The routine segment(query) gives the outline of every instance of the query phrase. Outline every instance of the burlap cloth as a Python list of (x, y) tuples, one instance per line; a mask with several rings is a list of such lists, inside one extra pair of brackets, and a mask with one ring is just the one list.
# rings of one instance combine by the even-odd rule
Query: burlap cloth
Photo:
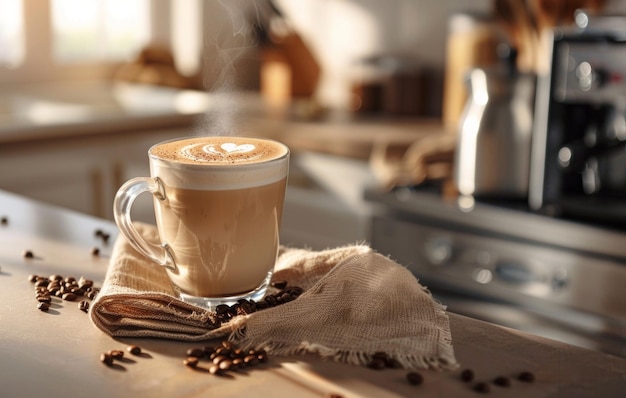
[[(90, 308), (90, 317), (96, 326), (113, 337), (152, 337), (190, 341), (199, 341), (227, 337), (244, 347), (264, 348), (273, 355), (290, 355), (308, 352), (339, 361), (365, 365), (376, 352), (385, 352), (406, 368), (455, 369), (457, 365), (452, 344), (448, 317), (443, 306), (435, 301), (429, 293), (408, 270), (364, 245), (357, 245), (316, 252), (307, 250), (282, 248), (275, 269), (274, 280), (284, 280), (305, 290), (296, 300), (246, 315), (241, 315), (215, 329), (206, 326), (211, 312), (178, 299), (163, 268), (150, 262), (138, 253), (120, 236), (116, 241), (107, 273), (100, 292)], [(156, 227), (138, 224), (139, 231), (149, 239), (157, 240)]]

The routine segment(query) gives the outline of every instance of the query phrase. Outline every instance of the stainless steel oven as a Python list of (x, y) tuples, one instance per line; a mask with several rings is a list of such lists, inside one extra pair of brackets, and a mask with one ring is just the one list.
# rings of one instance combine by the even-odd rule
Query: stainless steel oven
[(517, 202), (478, 202), (471, 198), (463, 197), (447, 200), (438, 193), (424, 189), (402, 188), (391, 192), (367, 191), (365, 199), (377, 205), (372, 218), (371, 235), (372, 247), (406, 266), (452, 311), (585, 347), (626, 357), (626, 244), (626, 234), (620, 231), (537, 214)]

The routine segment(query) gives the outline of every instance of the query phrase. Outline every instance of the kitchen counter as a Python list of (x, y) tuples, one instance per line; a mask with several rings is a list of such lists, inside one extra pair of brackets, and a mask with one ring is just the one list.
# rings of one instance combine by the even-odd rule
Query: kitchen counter
[(0, 144), (125, 131), (131, 131), (179, 126), (190, 126), (199, 116), (211, 110), (214, 105), (214, 98), (208, 94), (197, 90), (183, 90), (158, 86), (95, 80), (97, 81), (74, 81), (40, 84), (27, 84), (4, 87), (0, 96)]
[[(471, 384), (460, 381), (460, 372), (470, 367), (476, 375), (476, 381), (490, 381), (499, 376), (511, 377), (511, 385), (503, 388), (490, 383), (491, 395), (501, 397), (621, 397), (626, 389), (626, 360), (449, 313), (455, 352), (461, 367), (455, 372), (420, 371), (424, 377), (423, 385), (412, 386), (404, 379), (407, 371), (400, 369), (376, 370), (322, 360), (313, 356), (271, 357), (267, 364), (229, 377), (217, 377), (187, 368), (182, 363), (186, 350), (199, 344), (151, 339), (114, 339), (98, 330), (74, 302), (54, 300), (49, 312), (38, 311), (29, 274), (73, 276), (91, 278), (100, 287), (106, 272), (112, 244), (117, 234), (117, 227), (111, 222), (43, 204), (0, 190), (0, 216), (7, 218), (0, 226), (0, 285), (3, 291), (0, 312), (0, 397), (64, 396), (121, 397), (201, 396), (209, 394), (222, 397), (260, 396), (285, 397), (358, 397), (393, 397), (412, 396), (435, 397), (475, 397)], [(144, 355), (130, 359), (118, 367), (105, 367), (99, 360), (100, 353), (113, 349), (124, 349), (129, 343), (143, 347)], [(522, 371), (531, 371), (537, 379), (531, 383), (519, 381), (512, 377)], [(111, 235), (107, 244), (94, 233), (97, 229)], [(32, 251), (35, 258), (23, 258), (24, 250)], [(99, 255), (93, 256), (92, 247), (100, 248)]]

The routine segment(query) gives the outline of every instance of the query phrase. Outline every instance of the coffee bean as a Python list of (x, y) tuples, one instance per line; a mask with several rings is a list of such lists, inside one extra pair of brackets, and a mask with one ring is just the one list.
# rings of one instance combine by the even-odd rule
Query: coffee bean
[(228, 357), (223, 355), (218, 355), (213, 358), (212, 362), (217, 365), (224, 361), (228, 359)]
[(77, 282), (76, 278), (72, 276), (65, 277), (63, 281), (67, 284), (73, 285), (73, 284)]
[(219, 368), (223, 370), (231, 370), (233, 364), (232, 360), (228, 359), (226, 359), (218, 363)]
[(511, 383), (509, 379), (503, 376), (498, 376), (493, 380), (493, 384), (494, 384), (501, 387), (509, 387)]
[(268, 361), (268, 356), (265, 350), (258, 350), (256, 354), (259, 361), (263, 363)]
[(470, 369), (466, 369), (462, 371), (461, 376), (461, 380), (465, 382), (471, 382), (474, 378), (474, 372)]
[(385, 368), (386, 366), (385, 360), (380, 358), (374, 358), (366, 365), (371, 369), (380, 370)]
[(140, 355), (142, 352), (142, 348), (136, 345), (130, 345), (127, 347), (127, 351), (134, 355)]
[(195, 368), (198, 366), (199, 362), (199, 361), (198, 357), (193, 356), (189, 356), (183, 361), (184, 365), (191, 368)]
[(214, 364), (209, 367), (209, 373), (213, 375), (218, 375), (222, 373), (222, 371), (219, 366)]
[(101, 229), (97, 229), (94, 231), (94, 235), (97, 237), (101, 237), (103, 235), (103, 231)]
[(27, 250), (23, 251), (23, 257), (26, 258), (30, 259), (34, 258), (34, 253), (30, 250)]
[(232, 360), (233, 367), (243, 368), (246, 364), (244, 362), (242, 358), (238, 357)]
[(111, 350), (107, 353), (114, 359), (122, 359), (124, 356), (124, 351), (115, 349), (116, 350)]
[(394, 358), (390, 357), (388, 357), (385, 361), (386, 367), (389, 368), (398, 369), (402, 367), (402, 366), (398, 360)]
[(46, 302), (40, 302), (37, 307), (40, 310), (45, 312), (49, 310), (50, 306), (50, 304)]
[(38, 295), (36, 298), (37, 301), (41, 303), (50, 303), (51, 301), (51, 297), (48, 295), (47, 295), (41, 294), (43, 295)]
[(8, 223), (9, 221), (7, 216), (2, 216), (0, 219), (0, 224), (3, 225), (8, 225)]
[(216, 347), (215, 353), (222, 356), (230, 356), (232, 352), (232, 350), (228, 348), (222, 347), (218, 347), (217, 349)]
[(224, 304), (221, 304), (217, 306), (215, 310), (218, 315), (228, 313), (230, 308), (228, 305)]
[(62, 295), (62, 299), (66, 301), (75, 301), (77, 297), (78, 296), (74, 293), (68, 292)]
[(526, 382), (532, 382), (536, 379), (535, 378), (534, 374), (528, 371), (524, 371), (519, 374), (517, 378), (518, 378), (518, 380)]
[(48, 281), (44, 280), (37, 280), (39, 281), (35, 282), (35, 287), (46, 287), (46, 289), (48, 285)]
[(113, 358), (110, 354), (106, 353), (102, 353), (100, 356), (100, 361), (106, 365), (108, 366), (112, 366), (113, 364)]
[(414, 372), (411, 372), (407, 373), (406, 377), (409, 383), (413, 385), (421, 385), (423, 382), (423, 377), (420, 373)]
[(205, 353), (204, 349), (202, 348), (189, 348), (186, 353), (188, 357), (193, 357), (200, 358), (204, 357)]
[(244, 363), (249, 366), (253, 366), (257, 364), (258, 363), (258, 359), (256, 355), (246, 355), (243, 359)]
[(488, 384), (484, 382), (479, 382), (473, 387), (474, 391), (481, 393), (488, 393), (490, 390), (489, 384)]
[(72, 293), (73, 293), (78, 296), (82, 296), (86, 293), (85, 292), (84, 290), (79, 288), (80, 287), (72, 287), (68, 290)]
[(293, 298), (289, 293), (285, 292), (286, 293), (283, 293), (279, 296), (282, 302), (285, 303), (293, 300)]
[(93, 280), (87, 279), (83, 277), (81, 277), (78, 282), (78, 284), (79, 288), (87, 290), (92, 288), (94, 284)]
[(38, 279), (40, 277), (35, 274), (30, 274), (28, 277), (28, 281), (32, 283), (35, 283)]
[(78, 308), (82, 311), (86, 313), (88, 312), (90, 305), (90, 303), (89, 302), (85, 300), (81, 300), (78, 304)]
[(99, 256), (100, 254), (100, 249), (96, 247), (93, 247), (91, 250), (91, 255), (94, 256)]
[(103, 241), (105, 244), (108, 243), (108, 242), (110, 238), (110, 234), (106, 233), (102, 233), (101, 237)]
[(288, 282), (284, 280), (279, 280), (281, 281), (276, 281), (271, 283), (271, 286), (278, 289), (285, 289), (285, 286), (286, 288)]

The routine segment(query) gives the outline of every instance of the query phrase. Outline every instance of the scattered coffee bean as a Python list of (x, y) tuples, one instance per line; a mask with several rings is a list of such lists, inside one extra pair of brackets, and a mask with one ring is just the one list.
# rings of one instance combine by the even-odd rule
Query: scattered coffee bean
[(78, 304), (78, 308), (82, 311), (86, 313), (87, 313), (90, 307), (90, 303), (89, 302), (85, 300), (81, 300)]
[(96, 256), (96, 257), (100, 255), (100, 249), (96, 247), (93, 247), (91, 250), (91, 254), (92, 256)]
[(227, 357), (223, 355), (218, 355), (214, 357), (212, 361), (213, 363), (214, 364), (219, 365), (219, 363), (220, 363), (228, 358), (229, 357)]
[(386, 366), (385, 360), (384, 360), (380, 358), (373, 358), (367, 365), (370, 369), (379, 370), (381, 370), (385, 368)]
[(47, 302), (40, 302), (37, 307), (40, 310), (46, 312), (49, 310), (50, 306), (51, 305)]
[(124, 351), (115, 349), (114, 350), (110, 350), (108, 353), (112, 358), (118, 360), (123, 358), (124, 356)]
[(62, 295), (62, 299), (66, 301), (75, 301), (77, 297), (76, 293), (68, 292)]
[(532, 382), (536, 379), (535, 378), (534, 374), (528, 371), (523, 371), (517, 376), (518, 380), (526, 382)]
[(243, 360), (246, 365), (253, 366), (257, 363), (258, 363), (258, 359), (256, 355), (246, 355)]
[(191, 348), (187, 350), (187, 359), (191, 358), (195, 358), (200, 362), (204, 357), (211, 361), (210, 366), (208, 369), (209, 373), (218, 375), (248, 367), (252, 367), (261, 363), (267, 362), (268, 358), (266, 351), (261, 349), (261, 350), (250, 349), (245, 351), (240, 348), (235, 346), (231, 341), (225, 340), (215, 347), (209, 346), (198, 348)]
[(34, 253), (30, 250), (25, 250), (23, 253), (23, 257), (26, 258), (30, 259), (34, 258)]
[(38, 295), (36, 298), (37, 301), (41, 303), (51, 303), (51, 299), (50, 295), (41, 294), (43, 295)]
[(509, 378), (502, 376), (498, 376), (493, 380), (493, 384), (494, 384), (501, 387), (509, 387), (511, 383)]
[(36, 282), (39, 277), (38, 276), (34, 274), (30, 274), (28, 277), (28, 281), (32, 283)]
[(461, 372), (461, 380), (465, 382), (471, 382), (474, 378), (474, 372), (470, 369), (466, 369)]
[(189, 356), (183, 361), (184, 365), (189, 367), (192, 368), (196, 368), (198, 365), (199, 361), (198, 357), (193, 356)]
[(343, 396), (339, 394), (334, 393), (330, 393), (325, 396), (325, 398), (343, 398)]
[(102, 239), (103, 243), (107, 243), (111, 235), (105, 232), (101, 229), (96, 229), (94, 232), (95, 237)]
[(4, 216), (0, 217), (0, 224), (3, 225), (8, 225), (8, 221), (9, 221), (7, 216)]
[(134, 355), (140, 355), (142, 352), (142, 348), (136, 345), (131, 345), (127, 347), (127, 351)]
[(490, 390), (489, 384), (488, 384), (484, 382), (479, 382), (473, 387), (474, 391), (481, 393), (488, 393)]
[(239, 368), (243, 368), (246, 364), (245, 364), (243, 359), (240, 357), (236, 357), (236, 358), (232, 360), (233, 367)]
[(48, 285), (48, 281), (42, 279), (35, 281), (35, 287), (47, 287)]
[(113, 357), (108, 353), (102, 353), (100, 356), (100, 361), (106, 365), (108, 366), (112, 366), (113, 364)]
[(412, 385), (421, 385), (423, 382), (423, 377), (420, 373), (416, 372), (408, 372), (406, 376), (408, 382)]
[(78, 281), (78, 284), (79, 288), (84, 289), (92, 288), (94, 284), (93, 280), (82, 277), (80, 277)]
[(189, 348), (186, 353), (188, 357), (193, 357), (200, 358), (204, 357), (205, 353), (204, 349), (202, 348)]
[(233, 361), (229, 359), (225, 359), (218, 363), (219, 368), (226, 371), (231, 370), (233, 365)]
[(278, 289), (283, 289), (287, 286), (288, 282), (283, 280), (279, 281), (276, 281), (271, 283), (271, 286)]

